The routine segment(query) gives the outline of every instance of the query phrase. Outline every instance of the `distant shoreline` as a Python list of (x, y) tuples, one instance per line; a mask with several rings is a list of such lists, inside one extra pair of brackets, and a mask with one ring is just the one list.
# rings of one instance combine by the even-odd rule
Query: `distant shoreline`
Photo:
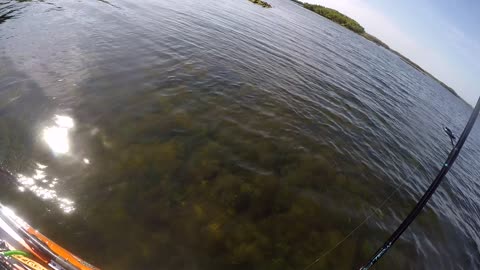
[(351, 18), (334, 9), (328, 8), (320, 5), (316, 5), (302, 2), (297, 0), (290, 0), (297, 4), (334, 22), (358, 34), (368, 40), (390, 51), (400, 57), (403, 61), (424, 74), (430, 77), (454, 95), (463, 101), (470, 106), (472, 106), (467, 102), (455, 92), (455, 90), (444, 83), (412, 61), (398, 52), (389, 47), (389, 46), (374, 36), (366, 32), (362, 26), (358, 22)]

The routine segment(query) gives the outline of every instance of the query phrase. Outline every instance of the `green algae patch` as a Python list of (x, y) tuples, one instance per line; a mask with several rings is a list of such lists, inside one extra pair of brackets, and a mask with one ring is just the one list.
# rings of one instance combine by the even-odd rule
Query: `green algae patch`
[[(133, 250), (138, 250), (138, 256), (124, 256), (103, 268), (122, 269), (246, 269), (279, 270), (302, 269), (338, 243), (365, 218), (378, 198), (368, 199), (368, 190), (372, 188), (380, 195), (391, 188), (372, 178), (372, 171), (362, 163), (341, 152), (322, 136), (323, 129), (303, 126), (298, 113), (260, 89), (250, 85), (232, 87), (209, 85), (203, 86), (181, 85), (152, 90), (132, 97), (127, 95), (88, 97), (88, 102), (80, 104), (78, 133), (74, 142), (81, 140), (85, 142), (81, 150), (91, 154), (93, 162), (80, 180), (71, 182), (71, 188), (83, 195), (77, 200), (87, 220), (79, 217), (79, 223), (99, 237), (95, 239), (82, 239), (74, 233), (85, 229), (80, 225), (64, 236), (66, 240), (84, 248), (86, 255), (100, 260), (126, 253), (123, 245), (110, 245), (122, 238)], [(374, 221), (346, 241), (331, 254), (321, 259), (312, 269), (352, 269), (362, 263), (372, 253), (365, 246), (377, 231)], [(0, 149), (10, 148), (13, 141), (25, 132), (21, 125), (14, 130), (6, 128), (13, 125), (0, 118)], [(97, 243), (100, 251), (88, 253), (92, 240)], [(98, 113), (98, 118), (82, 115), (84, 110)], [(193, 66), (185, 72), (198, 72)], [(335, 138), (347, 144), (348, 138)], [(311, 128), (311, 133), (298, 131)], [(10, 152), (2, 150), (0, 154), (4, 156)], [(385, 211), (386, 220), (392, 211)], [(119, 89), (119, 93), (129, 93), (124, 89)], [(108, 117), (111, 111), (115, 111), (114, 117)], [(20, 152), (29, 151), (27, 145)], [(90, 133), (97, 126), (99, 131)]]

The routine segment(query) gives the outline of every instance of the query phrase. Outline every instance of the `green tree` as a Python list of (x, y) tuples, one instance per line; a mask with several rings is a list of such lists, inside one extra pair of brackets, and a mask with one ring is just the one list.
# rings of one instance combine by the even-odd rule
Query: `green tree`
[(339, 24), (356, 33), (361, 34), (365, 33), (365, 31), (363, 27), (357, 22), (351, 18), (343, 14), (336, 10), (329, 8), (324, 7), (320, 5), (314, 5), (306, 3), (304, 3), (303, 6), (308, 9), (318, 14)]

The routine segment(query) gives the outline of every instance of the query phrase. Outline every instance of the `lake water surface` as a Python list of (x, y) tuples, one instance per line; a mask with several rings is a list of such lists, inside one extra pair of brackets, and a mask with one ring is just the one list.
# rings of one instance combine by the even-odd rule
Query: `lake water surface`
[[(2, 179), (0, 201), (13, 209), (38, 229), (88, 261), (104, 269), (302, 269), (341, 240), (398, 187), (400, 191), (360, 229), (335, 250), (323, 258), (311, 269), (354, 269), (365, 262), (407, 214), (435, 176), (452, 146), (441, 128), (446, 124), (459, 135), (473, 109), (431, 79), (402, 61), (398, 56), (331, 22), (287, 0), (271, 0), (272, 9), (264, 9), (245, 0), (135, 0), (22, 1), (0, 0), (0, 165), (18, 178), (14, 181)], [(480, 124), (476, 125), (453, 169), (426, 209), (375, 269), (480, 269)]]

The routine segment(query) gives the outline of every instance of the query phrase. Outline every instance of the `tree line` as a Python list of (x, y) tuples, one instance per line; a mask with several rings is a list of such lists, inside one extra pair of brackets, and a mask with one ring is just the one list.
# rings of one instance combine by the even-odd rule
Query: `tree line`
[(356, 33), (361, 34), (365, 33), (365, 29), (357, 22), (351, 18), (343, 14), (336, 10), (319, 5), (310, 4), (306, 3), (303, 3), (303, 7), (308, 9), (339, 24), (351, 30)]

